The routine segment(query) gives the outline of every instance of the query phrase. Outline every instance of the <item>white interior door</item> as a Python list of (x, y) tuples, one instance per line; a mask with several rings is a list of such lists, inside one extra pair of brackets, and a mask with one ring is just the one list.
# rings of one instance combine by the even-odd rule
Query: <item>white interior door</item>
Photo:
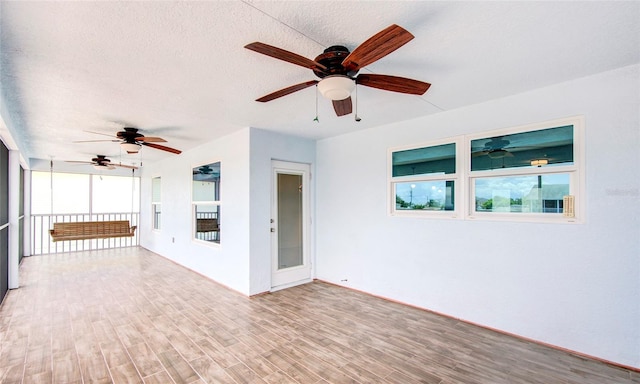
[(309, 165), (307, 164), (272, 161), (273, 177), (271, 230), (272, 248), (272, 290), (284, 288), (311, 281), (311, 265), (309, 251), (309, 225), (310, 221), (309, 210)]

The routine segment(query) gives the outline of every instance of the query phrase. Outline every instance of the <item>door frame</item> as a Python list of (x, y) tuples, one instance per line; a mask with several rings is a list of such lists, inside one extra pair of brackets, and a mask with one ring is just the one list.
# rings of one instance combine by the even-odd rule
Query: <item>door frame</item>
[[(272, 176), (270, 217), (272, 221), (270, 224), (271, 236), (271, 245), (270, 249), (271, 265), (271, 278), (270, 291), (272, 292), (283, 289), (310, 282), (313, 280), (314, 272), (314, 263), (312, 241), (312, 213), (311, 209), (312, 205), (311, 172), (311, 165), (307, 163), (293, 162), (277, 160), (271, 160), (271, 167)], [(279, 271), (277, 267), (278, 250), (277, 193), (277, 180), (278, 174), (289, 174), (302, 176), (302, 201), (303, 219), (302, 242), (303, 266), (289, 268), (288, 271)]]

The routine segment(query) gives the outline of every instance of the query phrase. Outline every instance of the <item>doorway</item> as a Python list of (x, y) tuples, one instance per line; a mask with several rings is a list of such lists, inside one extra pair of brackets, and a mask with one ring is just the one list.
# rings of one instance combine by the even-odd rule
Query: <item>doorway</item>
[(311, 281), (311, 267), (309, 225), (310, 227), (310, 203), (309, 182), (310, 168), (308, 164), (286, 162), (273, 160), (272, 165), (273, 180), (272, 185), (271, 231), (272, 257), (272, 291), (293, 286)]

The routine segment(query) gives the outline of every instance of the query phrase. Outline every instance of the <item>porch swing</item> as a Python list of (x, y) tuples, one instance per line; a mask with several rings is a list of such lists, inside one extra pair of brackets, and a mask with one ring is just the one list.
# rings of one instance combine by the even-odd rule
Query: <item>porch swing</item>
[[(54, 228), (49, 231), (53, 242), (72, 240), (84, 240), (127, 237), (134, 237), (137, 226), (131, 226), (128, 220), (93, 221), (73, 222), (60, 222), (52, 223), (53, 219), (53, 161), (51, 161), (50, 168), (51, 199), (50, 229), (52, 224)], [(132, 203), (131, 207), (133, 215), (133, 203), (135, 186), (134, 181), (134, 169), (132, 169)]]

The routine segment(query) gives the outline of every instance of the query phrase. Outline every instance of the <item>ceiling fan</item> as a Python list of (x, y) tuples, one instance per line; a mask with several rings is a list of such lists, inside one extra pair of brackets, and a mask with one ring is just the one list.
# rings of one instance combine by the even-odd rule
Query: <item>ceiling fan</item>
[(360, 69), (384, 57), (402, 46), (414, 38), (412, 34), (403, 28), (394, 24), (377, 33), (361, 44), (351, 52), (344, 46), (336, 45), (328, 48), (313, 60), (285, 50), (260, 42), (249, 43), (245, 48), (268, 56), (311, 69), (320, 80), (311, 80), (279, 90), (259, 98), (255, 101), (266, 102), (284, 96), (317, 84), (318, 89), (323, 96), (331, 100), (335, 111), (338, 117), (352, 113), (352, 101), (350, 95), (357, 84), (384, 90), (408, 94), (421, 95), (427, 91), (431, 84), (416, 80), (396, 76), (373, 74), (357, 74)]
[(474, 157), (486, 155), (492, 159), (498, 159), (506, 157), (513, 157), (514, 155), (506, 149), (510, 145), (510, 141), (501, 137), (494, 137), (485, 143), (483, 148), (481, 150), (472, 152), (472, 156)]
[(86, 161), (65, 161), (71, 163), (92, 164), (96, 170), (112, 170), (118, 167), (132, 169), (134, 170), (139, 168), (131, 165), (119, 164), (112, 164), (110, 159), (109, 159), (104, 155), (96, 155), (96, 157), (92, 158), (90, 162)]
[(214, 170), (214, 169), (209, 166), (209, 165), (205, 165), (193, 170), (193, 174), (195, 175), (198, 174), (202, 174), (206, 175), (213, 174)]
[[(138, 152), (142, 145), (176, 154), (181, 154), (180, 150), (157, 144), (159, 142), (165, 142), (167, 141), (159, 137), (147, 137), (140, 133), (138, 128), (125, 127), (124, 130), (116, 133), (116, 139), (108, 140), (97, 140), (75, 141), (73, 143), (84, 142), (99, 142), (104, 141), (119, 142), (123, 150), (130, 154)], [(86, 131), (92, 133), (111, 137), (113, 136), (97, 132), (96, 132)]]

